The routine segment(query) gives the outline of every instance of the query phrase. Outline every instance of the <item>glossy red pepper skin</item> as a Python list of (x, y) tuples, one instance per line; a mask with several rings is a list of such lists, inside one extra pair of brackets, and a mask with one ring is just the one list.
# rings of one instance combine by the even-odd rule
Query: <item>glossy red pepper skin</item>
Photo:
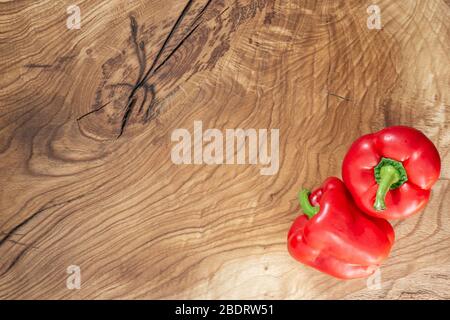
[(295, 259), (320, 271), (341, 279), (348, 279), (366, 277), (372, 274), (384, 259), (388, 256), (394, 241), (394, 232), (392, 226), (385, 220), (367, 216), (357, 208), (343, 182), (339, 178), (331, 177), (325, 181), (321, 187), (313, 191), (308, 197), (313, 206), (320, 206), (319, 212), (309, 219), (306, 214), (299, 216), (292, 225), (288, 234), (288, 250)]
[[(413, 128), (402, 126), (393, 126), (372, 134), (364, 135), (353, 143), (344, 159), (342, 169), (342, 175), (344, 182), (351, 193), (358, 207), (366, 213), (373, 216), (388, 219), (400, 219), (405, 218), (421, 210), (429, 200), (431, 187), (439, 179), (441, 164), (439, 154), (435, 146), (423, 133)], [(383, 158), (389, 158), (402, 164), (408, 180), (397, 188), (388, 190), (384, 198), (385, 204), (385, 210), (375, 209), (374, 204), (379, 185), (375, 179), (374, 170)]]

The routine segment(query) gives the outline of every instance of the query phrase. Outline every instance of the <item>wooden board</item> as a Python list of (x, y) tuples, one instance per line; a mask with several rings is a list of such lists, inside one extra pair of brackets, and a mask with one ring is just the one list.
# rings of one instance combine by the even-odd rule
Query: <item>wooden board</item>
[[(367, 28), (369, 1), (217, 0), (196, 0), (108, 1), (80, 0), (2, 1), (0, 8), (0, 299), (154, 298), (255, 299), (360, 298), (450, 298), (449, 148), (450, 68), (450, 2), (438, 0), (380, 0), (382, 30)], [(423, 131), (437, 145), (443, 160), (442, 175), (424, 212), (405, 221), (394, 222), (397, 239), (393, 252), (381, 269), (381, 282), (373, 287), (364, 280), (338, 281), (295, 262), (286, 251), (286, 232), (299, 211), (295, 193), (302, 187), (315, 187), (330, 175), (339, 176), (343, 157), (351, 142), (360, 135), (396, 124), (411, 125)], [(279, 129), (280, 167), (276, 175), (261, 175), (259, 165), (175, 165), (171, 160), (171, 133), (180, 127), (193, 131), (194, 121), (203, 121), (203, 128)], [(80, 266), (81, 290), (69, 290), (66, 285), (69, 265)], [(81, 10), (81, 29), (67, 29), (68, 7), (75, 3)]]

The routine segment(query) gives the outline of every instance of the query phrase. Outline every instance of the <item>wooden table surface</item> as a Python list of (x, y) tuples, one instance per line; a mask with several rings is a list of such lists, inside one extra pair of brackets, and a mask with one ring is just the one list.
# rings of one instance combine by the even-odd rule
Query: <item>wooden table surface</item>
[[(368, 29), (370, 1), (292, 0), (102, 0), (2, 1), (0, 5), (0, 299), (36, 298), (51, 299), (105, 298), (286, 299), (369, 299), (450, 298), (450, 179), (449, 128), (450, 102), (450, 4), (448, 0), (378, 0), (382, 29)], [(375, 285), (363, 279), (341, 282), (295, 262), (286, 251), (286, 234), (291, 223), (300, 212), (295, 193), (302, 187), (317, 187), (327, 176), (339, 176), (342, 159), (351, 142), (360, 135), (398, 124), (413, 126), (423, 131), (437, 146), (442, 158), (442, 176), (433, 189), (431, 199), (424, 212), (407, 220), (394, 222), (397, 240), (389, 259), (382, 265)], [(203, 121), (203, 129), (252, 128), (279, 129), (279, 171), (273, 175), (261, 175), (259, 165), (175, 165), (170, 158), (173, 146), (170, 135), (179, 127), (193, 131), (194, 121)], [(73, 290), (67, 287), (71, 266), (79, 266), (82, 288)], [(75, 4), (80, 8), (81, 28), (69, 29), (66, 23), (74, 17), (68, 7)]]

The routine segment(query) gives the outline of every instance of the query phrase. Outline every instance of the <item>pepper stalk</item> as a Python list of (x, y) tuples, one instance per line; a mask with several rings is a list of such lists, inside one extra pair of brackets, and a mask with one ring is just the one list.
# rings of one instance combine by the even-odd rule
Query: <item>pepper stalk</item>
[(298, 199), (300, 203), (301, 208), (305, 215), (307, 215), (310, 220), (315, 214), (317, 214), (320, 210), (320, 206), (312, 206), (312, 205), (309, 200), (310, 191), (308, 189), (304, 189), (300, 191), (298, 195)]
[(386, 209), (385, 199), (388, 192), (401, 186), (408, 180), (406, 172), (401, 162), (392, 159), (386, 158), (382, 158), (378, 165), (374, 168), (374, 172), (376, 181), (379, 185), (377, 190), (374, 205), (375, 210), (382, 211)]

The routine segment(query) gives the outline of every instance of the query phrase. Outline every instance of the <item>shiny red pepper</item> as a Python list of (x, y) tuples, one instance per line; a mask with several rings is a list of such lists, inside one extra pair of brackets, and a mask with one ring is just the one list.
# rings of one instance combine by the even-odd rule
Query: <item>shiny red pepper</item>
[(431, 141), (422, 133), (416, 129), (404, 126), (392, 126), (384, 129), (376, 133), (365, 135), (356, 140), (350, 148), (344, 159), (342, 169), (342, 176), (346, 185), (360, 209), (370, 215), (387, 219), (396, 219), (408, 217), (422, 209), (429, 200), (431, 187), (439, 179), (441, 163), (438, 151)]
[(367, 216), (357, 208), (343, 182), (339, 178), (331, 177), (325, 181), (321, 187), (315, 190), (310, 194), (307, 189), (299, 192), (299, 199), (304, 215), (299, 216), (292, 225), (288, 234), (288, 250), (295, 259), (305, 264), (338, 278), (346, 279), (366, 277), (372, 274), (389, 253), (394, 241), (394, 230), (386, 220)]

